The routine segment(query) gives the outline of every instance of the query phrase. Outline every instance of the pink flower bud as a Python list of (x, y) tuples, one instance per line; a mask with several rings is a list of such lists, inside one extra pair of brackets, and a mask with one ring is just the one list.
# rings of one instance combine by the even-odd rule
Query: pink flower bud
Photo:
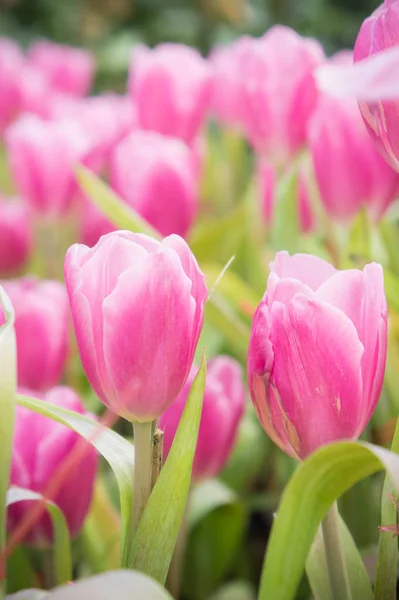
[[(63, 425), (23, 407), (17, 406), (12, 463), (11, 484), (43, 494), (48, 498), (49, 488), (60, 472), (64, 462), (82, 439), (78, 434)], [(72, 537), (76, 537), (82, 527), (91, 503), (98, 461), (95, 449), (89, 443), (78, 456), (76, 465), (66, 473), (55, 493), (50, 499), (59, 507), (64, 514)], [(80, 414), (85, 414), (83, 405), (74, 391), (66, 387), (56, 387), (47, 392), (43, 399), (53, 404)], [(53, 535), (50, 517), (45, 511), (30, 531), (25, 541), (31, 545), (46, 546), (52, 542)], [(32, 510), (33, 502), (23, 501), (10, 506), (8, 510), (8, 528), (11, 533)], [(20, 390), (29, 395), (34, 395), (28, 390)]]
[[(227, 461), (234, 445), (239, 424), (244, 411), (245, 399), (245, 392), (242, 369), (238, 362), (228, 356), (218, 356), (210, 361), (208, 365), (203, 407), (192, 473), (192, 480), (196, 482), (203, 479), (217, 475), (222, 469)], [(194, 379), (199, 369), (193, 365), (186, 383), (172, 404), (161, 416), (159, 426), (164, 432), (164, 459), (168, 455)]]
[[(273, 224), (275, 209), (277, 198), (277, 185), (278, 183), (275, 165), (265, 160), (260, 159), (257, 164), (257, 180), (262, 209), (266, 224), (271, 228)], [(296, 198), (297, 196), (297, 201), (299, 225), (302, 232), (307, 233), (313, 228), (314, 224), (314, 216), (313, 218), (310, 196), (310, 186), (309, 175), (307, 165), (302, 165), (298, 174)]]
[[(355, 44), (354, 55), (355, 63), (394, 46), (399, 46), (399, 0), (385, 0), (381, 6), (375, 10), (373, 14), (364, 21)], [(370, 133), (380, 152), (395, 169), (399, 171), (399, 96), (395, 100), (375, 102), (361, 102), (360, 106), (364, 120)]]
[[(59, 383), (66, 363), (68, 347), (68, 329), (69, 314), (68, 299), (63, 285), (55, 281), (38, 281), (32, 278), (25, 278), (18, 280), (1, 282), (10, 298), (16, 314), (15, 326), (17, 342), (18, 376), (19, 385), (39, 391), (44, 391)], [(0, 323), (5, 318), (0, 314)]]
[(80, 356), (88, 379), (100, 399), (113, 411), (131, 421), (145, 422), (154, 420), (173, 402), (188, 376), (203, 322), (203, 315), (207, 292), (203, 276), (193, 255), (184, 240), (174, 235), (159, 242), (147, 236), (124, 231), (116, 231), (102, 237), (93, 249), (76, 244), (68, 250), (65, 263), (65, 277)]
[(194, 219), (197, 206), (197, 175), (195, 167), (196, 161), (193, 151), (180, 140), (166, 137), (156, 132), (144, 131), (136, 131), (125, 138), (116, 148), (111, 161), (111, 183), (120, 196), (163, 235), (176, 234), (185, 236)]
[(248, 355), (248, 380), (252, 398), (259, 420), (271, 439), (289, 455), (302, 459), (322, 445), (341, 439), (357, 439), (365, 428), (377, 404), (383, 383), (387, 348), (387, 306), (384, 292), (383, 271), (380, 265), (373, 263), (360, 270), (337, 271), (328, 263), (314, 256), (297, 254), (291, 257), (285, 252), (279, 252), (272, 264), (266, 292), (254, 316)]
[(84, 96), (88, 91), (91, 85), (95, 69), (94, 58), (91, 53), (85, 50), (68, 46), (58, 45), (46, 40), (42, 40), (35, 43), (30, 47), (29, 54), (30, 63), (42, 71), (46, 76), (52, 88), (60, 92), (78, 96)]
[(8, 276), (17, 273), (24, 267), (30, 255), (32, 247), (32, 233), (30, 223), (30, 212), (27, 205), (16, 199), (7, 199), (0, 196), (0, 276)]
[(4, 38), (0, 38), (0, 134), (2, 134), (7, 125), (13, 121), (19, 113), (21, 104), (20, 84), (21, 72), (23, 68), (25, 59), (18, 45), (9, 39)]
[(67, 121), (48, 122), (31, 115), (22, 117), (7, 129), (5, 139), (11, 171), (20, 194), (28, 201), (34, 211), (43, 215), (56, 216), (61, 216), (68, 212), (75, 197), (77, 186), (74, 174), (74, 169), (78, 163), (85, 161), (90, 148), (90, 143), (87, 137), (76, 123)]
[(192, 48), (180, 44), (164, 43), (151, 50), (145, 47), (141, 47), (134, 52), (131, 68), (129, 87), (131, 95), (137, 106), (138, 124), (140, 128), (154, 130), (166, 135), (182, 138), (187, 143), (191, 143), (200, 129), (209, 106), (212, 82), (211, 73), (208, 63)]

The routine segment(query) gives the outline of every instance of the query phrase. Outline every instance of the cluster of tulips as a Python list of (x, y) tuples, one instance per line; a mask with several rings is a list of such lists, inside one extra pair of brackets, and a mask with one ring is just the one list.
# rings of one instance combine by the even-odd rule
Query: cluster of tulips
[[(221, 490), (233, 493), (224, 482), (214, 497), (211, 484), (230, 464), (235, 470), (241, 442), (258, 420), (270, 439), (298, 464), (274, 515), (259, 590), (258, 600), (294, 599), (305, 567), (310, 596), (317, 600), (395, 600), (398, 556), (395, 503), (399, 492), (399, 429), (394, 433), (396, 418), (380, 427), (382, 413), (397, 417), (397, 392), (399, 293), (397, 206), (399, 195), (399, 0), (386, 0), (362, 25), (353, 53), (349, 49), (327, 58), (320, 43), (277, 25), (258, 38), (243, 37), (202, 57), (196, 50), (175, 43), (133, 48), (126, 92), (89, 95), (95, 73), (95, 58), (87, 51), (40, 40), (24, 50), (10, 39), (0, 39), (0, 407), (0, 598), (4, 598), (14, 550), (24, 546), (31, 576), (11, 583), (9, 594), (25, 587), (61, 588), (28, 591), (26, 598), (130, 598), (202, 600), (210, 597), (208, 587), (181, 591), (191, 507), (199, 503), (219, 507)], [(383, 468), (387, 473), (382, 495), (378, 565), (370, 575), (334, 501), (359, 480)], [(94, 560), (96, 540), (103, 546), (101, 521), (92, 517), (100, 502), (120, 543), (116, 560)], [(71, 568), (71, 541), (84, 529), (91, 556), (88, 569)], [(260, 441), (256, 434), (248, 444), (246, 490), (265, 481), (250, 466)], [(99, 464), (99, 454), (107, 460), (119, 485), (120, 516), (109, 499), (108, 471)], [(229, 590), (229, 586), (211, 598), (254, 599), (253, 589)], [(72, 583), (73, 577), (109, 569), (108, 565), (125, 569)], [(124, 427), (123, 420), (133, 424), (133, 445)], [(255, 469), (277, 459), (275, 451)]]

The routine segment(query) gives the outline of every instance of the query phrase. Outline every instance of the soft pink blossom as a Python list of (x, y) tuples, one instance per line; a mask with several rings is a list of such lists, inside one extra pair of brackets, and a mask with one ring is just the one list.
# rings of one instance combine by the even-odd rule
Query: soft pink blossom
[(20, 79), (25, 60), (21, 50), (15, 42), (6, 38), (0, 38), (0, 134), (2, 134), (7, 125), (13, 121), (20, 112), (21, 100)]
[(32, 233), (30, 217), (30, 211), (27, 205), (18, 199), (11, 198), (7, 198), (0, 196), (0, 276), (8, 276), (17, 273), (25, 266), (27, 261), (30, 256), (32, 248)]

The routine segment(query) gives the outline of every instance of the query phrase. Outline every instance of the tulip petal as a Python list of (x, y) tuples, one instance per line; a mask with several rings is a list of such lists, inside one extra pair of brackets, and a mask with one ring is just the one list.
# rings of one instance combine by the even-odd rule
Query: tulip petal
[(331, 264), (316, 256), (304, 254), (296, 254), (291, 257), (287, 251), (281, 251), (276, 254), (276, 258), (270, 265), (270, 271), (282, 279), (287, 278), (297, 279), (308, 286), (313, 290), (317, 290), (317, 288), (335, 274), (336, 270)]
[(306, 297), (312, 297), (314, 294), (313, 290), (307, 285), (296, 279), (287, 278), (285, 279), (280, 279), (273, 271), (269, 276), (267, 284), (267, 289), (266, 300), (269, 307), (276, 301), (285, 304), (289, 302), (297, 293), (300, 293)]

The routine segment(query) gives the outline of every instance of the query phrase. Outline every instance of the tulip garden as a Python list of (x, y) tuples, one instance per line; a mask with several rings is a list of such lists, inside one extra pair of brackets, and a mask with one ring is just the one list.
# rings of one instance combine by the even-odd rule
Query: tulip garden
[(399, 405), (399, 0), (386, 0), (359, 26), (355, 46), (329, 55), (320, 42), (283, 25), (273, 25), (259, 37), (243, 35), (204, 54), (183, 43), (135, 44), (130, 50), (129, 72), (122, 91), (95, 86), (96, 58), (89, 50), (41, 39), (24, 46), (9, 37), (0, 37), (0, 599), (29, 600), (394, 600), (398, 597)]

